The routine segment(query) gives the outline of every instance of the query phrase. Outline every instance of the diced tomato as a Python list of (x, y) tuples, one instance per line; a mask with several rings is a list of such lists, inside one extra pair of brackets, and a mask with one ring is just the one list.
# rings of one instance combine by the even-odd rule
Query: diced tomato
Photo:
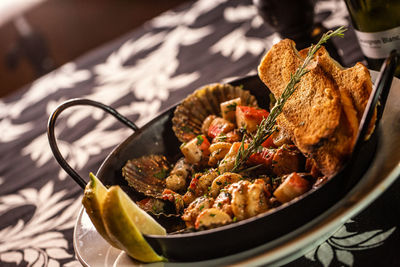
[(200, 172), (199, 174), (198, 172), (192, 179), (188, 188), (188, 190), (194, 192), (196, 190), (198, 183), (199, 179), (201, 176)]
[(277, 146), (274, 144), (272, 135), (268, 137), (261, 145), (266, 148), (272, 148), (270, 147), (274, 148)]
[(274, 156), (275, 152), (272, 150), (265, 148), (263, 148), (262, 151), (258, 152), (255, 153), (250, 156), (247, 162), (248, 164), (253, 165), (257, 165), (261, 164), (265, 166), (266, 167), (271, 167), (272, 165), (272, 160)]
[(255, 108), (255, 107), (242, 106), (238, 106), (236, 109), (236, 120), (238, 127), (245, 127), (249, 132), (253, 132), (257, 129), (257, 125), (260, 124), (263, 119), (263, 118), (267, 118), (269, 114), (269, 112), (264, 109)]
[(198, 141), (199, 144), (200, 142), (199, 149), (204, 153), (202, 154), (206, 156), (210, 154), (209, 147), (210, 147), (210, 143), (205, 135), (201, 135), (197, 137)]
[(222, 133), (223, 129), (223, 125), (213, 124), (215, 125), (210, 125), (209, 129), (208, 130), (208, 136), (211, 136), (209, 137), (214, 138)]
[(209, 149), (210, 145), (210, 143), (205, 135), (198, 135), (187, 143), (181, 144), (180, 149), (185, 158), (188, 163), (195, 164), (199, 163), (203, 160), (208, 160), (207, 158), (210, 153)]
[(207, 133), (210, 138), (214, 138), (220, 135), (221, 134), (227, 133), (235, 128), (235, 125), (232, 123), (222, 118), (215, 118), (210, 124), (208, 128), (208, 132)]
[(164, 189), (164, 191), (162, 193), (162, 198), (163, 200), (167, 200), (172, 202), (174, 198), (173, 194), (174, 192), (172, 190), (168, 189)]
[[(233, 143), (231, 148), (230, 151), (231, 153), (231, 151), (235, 153), (236, 154), (239, 150), (242, 144), (241, 142), (236, 142), (234, 143)], [(248, 144), (246, 142), (244, 145), (244, 149), (247, 149), (248, 148)]]
[(246, 117), (261, 122), (263, 118), (267, 118), (269, 114), (269, 113), (267, 110), (253, 107), (247, 106), (239, 106), (236, 108), (241, 110), (241, 111), (245, 116)]
[(141, 200), (140, 199), (139, 203), (144, 206), (148, 204), (151, 199), (149, 198), (145, 198)]

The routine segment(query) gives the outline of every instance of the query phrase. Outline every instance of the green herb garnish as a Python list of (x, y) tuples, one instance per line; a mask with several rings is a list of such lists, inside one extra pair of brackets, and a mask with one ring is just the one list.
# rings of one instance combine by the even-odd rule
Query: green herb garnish
[(203, 136), (199, 135), (195, 138), (197, 138), (197, 145), (200, 146), (204, 141)]
[(228, 110), (225, 112), (228, 113), (230, 111), (235, 111), (237, 106), (237, 103), (235, 102), (226, 106)]
[(168, 170), (166, 169), (162, 169), (162, 170), (152, 175), (155, 177), (156, 177), (156, 178), (161, 180), (166, 178), (168, 174)]

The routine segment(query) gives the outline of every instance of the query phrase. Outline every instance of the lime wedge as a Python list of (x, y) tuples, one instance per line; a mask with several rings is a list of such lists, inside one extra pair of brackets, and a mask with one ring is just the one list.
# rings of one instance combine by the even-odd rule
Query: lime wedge
[(105, 197), (107, 193), (107, 189), (96, 176), (91, 173), (89, 174), (90, 180), (86, 186), (84, 192), (82, 203), (86, 210), (86, 212), (90, 218), (98, 233), (110, 244), (114, 247), (119, 248), (117, 244), (110, 239), (107, 233), (102, 220), (102, 209)]
[(137, 206), (119, 186), (111, 186), (107, 192), (103, 206), (102, 218), (109, 237), (122, 249), (129, 255), (134, 258), (143, 262), (148, 262), (165, 261), (164, 257), (158, 255), (142, 236), (142, 233), (154, 235), (166, 235), (166, 230), (148, 214)]

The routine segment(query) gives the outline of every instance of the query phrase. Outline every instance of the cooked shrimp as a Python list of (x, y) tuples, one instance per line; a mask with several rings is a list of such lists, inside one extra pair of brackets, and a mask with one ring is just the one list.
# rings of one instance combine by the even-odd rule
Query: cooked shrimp
[(214, 203), (214, 199), (210, 197), (204, 196), (202, 196), (197, 198), (192, 202), (190, 204), (184, 211), (184, 213), (181, 217), (185, 222), (187, 227), (193, 227), (199, 214), (204, 210), (210, 208), (211, 208)]
[(234, 166), (236, 157), (237, 154), (241, 144), (240, 142), (235, 142), (237, 143), (233, 143), (229, 151), (220, 163), (218, 167), (218, 169), (220, 173), (224, 173), (231, 170)]
[(230, 184), (240, 181), (242, 178), (242, 176), (238, 174), (229, 172), (227, 172), (220, 175), (217, 178), (216, 177), (212, 183), (211, 187), (210, 192), (209, 192), (212, 197), (216, 198), (220, 192), (220, 190)]
[(230, 186), (232, 198), (231, 203), (232, 211), (237, 220), (242, 220), (247, 218), (246, 214), (247, 196), (247, 188), (250, 183), (249, 181), (240, 181), (240, 182), (233, 184)]
[(231, 131), (235, 128), (235, 124), (232, 123), (220, 117), (218, 117), (211, 121), (211, 122), (208, 128), (208, 135), (210, 138), (214, 138), (221, 134), (225, 134)]
[(166, 179), (166, 187), (174, 191), (179, 191), (185, 188), (186, 184), (186, 180), (190, 173), (190, 169), (191, 169), (189, 165), (185, 160), (184, 158), (181, 158), (175, 165), (170, 174)]
[(189, 186), (188, 190), (183, 197), (183, 200), (186, 205), (188, 205), (199, 196), (201, 196), (208, 192), (208, 189), (211, 185), (213, 181), (218, 175), (218, 173), (214, 170), (212, 170), (208, 172), (202, 175), (203, 174), (196, 174), (194, 178), (192, 180)]
[(264, 180), (260, 179), (256, 179), (254, 183), (248, 186), (247, 197), (246, 215), (247, 217), (251, 217), (261, 213), (267, 210), (268, 210), (267, 199), (265, 195), (265, 190), (266, 192)]
[(246, 180), (240, 181), (229, 186), (227, 190), (231, 192), (232, 199), (231, 200), (231, 207), (233, 215), (238, 220), (242, 220), (256, 215), (268, 210), (267, 198), (265, 192), (265, 184), (262, 179), (258, 179), (252, 183)]
[(209, 166), (215, 166), (218, 162), (219, 161), (224, 158), (227, 153), (228, 153), (230, 148), (231, 148), (232, 144), (227, 142), (220, 142), (216, 143), (213, 143), (209, 148), (211, 154), (210, 155), (209, 160), (208, 162)]
[(197, 218), (195, 224), (195, 228), (197, 229), (201, 227), (210, 228), (226, 224), (232, 222), (231, 218), (228, 214), (221, 210), (214, 208), (210, 208), (201, 212)]
[(213, 207), (221, 210), (233, 217), (233, 214), (231, 206), (232, 195), (231, 194), (227, 189), (221, 189), (219, 194), (215, 200), (214, 203)]
[(220, 134), (213, 139), (211, 143), (224, 142), (232, 143), (236, 142), (240, 142), (242, 138), (242, 134), (239, 129), (234, 129), (234, 130), (229, 132), (225, 134), (225, 133)]

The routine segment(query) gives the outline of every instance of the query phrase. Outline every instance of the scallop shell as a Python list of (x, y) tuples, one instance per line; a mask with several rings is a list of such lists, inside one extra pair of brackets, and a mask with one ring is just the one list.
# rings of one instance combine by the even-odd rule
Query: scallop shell
[(180, 218), (181, 215), (178, 213), (176, 213), (175, 209), (172, 203), (171, 202), (152, 197), (146, 197), (140, 201), (136, 201), (136, 204), (143, 210), (157, 218), (161, 219), (165, 218), (176, 217)]
[(134, 159), (128, 161), (125, 165), (122, 170), (122, 174), (130, 186), (134, 188), (137, 191), (147, 196), (151, 196), (157, 198), (162, 198), (162, 193), (165, 188), (165, 178), (167, 177), (170, 170), (170, 165), (164, 156), (158, 155), (150, 155)]
[(212, 84), (203, 87), (197, 90), (184, 99), (177, 107), (174, 113), (174, 116), (172, 120), (173, 126), (173, 130), (178, 139), (182, 142), (187, 142), (202, 133), (201, 132), (202, 123), (206, 117), (213, 114), (221, 116), (220, 103), (240, 97), (243, 105), (252, 106), (257, 106), (257, 99), (248, 91), (243, 89), (239, 86), (233, 86), (229, 84)]

